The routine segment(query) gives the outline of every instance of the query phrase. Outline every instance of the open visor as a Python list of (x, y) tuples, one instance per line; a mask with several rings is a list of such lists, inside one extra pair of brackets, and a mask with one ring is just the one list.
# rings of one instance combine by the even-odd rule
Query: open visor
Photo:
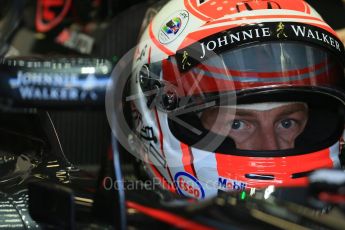
[(158, 105), (168, 114), (170, 130), (177, 139), (191, 146), (213, 152), (246, 154), (247, 150), (266, 152), (263, 154), (301, 154), (331, 146), (338, 141), (344, 129), (344, 107), (342, 90), (344, 89), (344, 73), (343, 66), (328, 52), (324, 49), (300, 42), (267, 42), (227, 51), (209, 58), (183, 73), (176, 66), (176, 62), (173, 57), (163, 62), (163, 81), (156, 80), (155, 87), (160, 88)]

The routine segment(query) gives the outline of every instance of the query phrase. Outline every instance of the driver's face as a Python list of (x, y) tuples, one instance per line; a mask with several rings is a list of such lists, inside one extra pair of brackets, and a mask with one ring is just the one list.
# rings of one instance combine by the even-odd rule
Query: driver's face
[(223, 107), (213, 108), (204, 111), (201, 116), (201, 120), (204, 127), (214, 133), (225, 136), (228, 136), (234, 140), (237, 149), (244, 150), (284, 150), (294, 148), (295, 140), (303, 131), (306, 125), (308, 118), (308, 109), (305, 104), (296, 102), (297, 103), (292, 103), (268, 110), (261, 111), (253, 109), (236, 109)]

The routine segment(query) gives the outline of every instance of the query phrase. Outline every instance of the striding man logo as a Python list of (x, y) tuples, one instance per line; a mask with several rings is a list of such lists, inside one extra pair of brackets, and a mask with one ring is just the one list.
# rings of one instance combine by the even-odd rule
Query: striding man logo
[(186, 51), (185, 50), (183, 54), (182, 65), (182, 69), (185, 70), (186, 68), (186, 64), (189, 68), (191, 65), (192, 64), (188, 61), (189, 55), (190, 54)]
[(278, 25), (276, 30), (277, 38), (282, 38), (282, 37), (286, 38), (288, 37), (285, 33), (285, 24), (284, 26), (283, 22), (280, 22)]

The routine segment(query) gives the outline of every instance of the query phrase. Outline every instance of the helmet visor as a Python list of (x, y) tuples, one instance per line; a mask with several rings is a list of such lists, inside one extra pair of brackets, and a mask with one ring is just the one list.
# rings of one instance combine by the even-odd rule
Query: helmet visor
[(344, 75), (343, 66), (335, 60), (333, 56), (323, 49), (301, 43), (291, 42), (269, 42), (245, 47), (230, 51), (214, 56), (199, 64), (187, 72), (172, 71), (163, 64), (163, 77), (165, 82), (169, 82), (169, 87), (165, 87), (162, 94), (163, 99), (159, 104), (166, 108), (172, 103), (173, 110), (170, 106), (168, 111), (170, 130), (179, 140), (192, 146), (209, 151), (234, 154), (249, 151), (263, 151), (267, 154), (271, 153), (288, 154), (299, 154), (322, 149), (331, 145), (338, 141), (344, 128), (344, 111), (343, 96), (340, 90), (344, 89)]
[[(179, 96), (188, 96), (203, 93), (223, 92), (236, 91), (261, 87), (288, 86), (321, 86), (344, 89), (344, 76), (343, 65), (334, 58), (327, 50), (301, 42), (271, 42), (261, 43), (249, 46), (245, 46), (234, 50), (230, 50), (208, 58), (186, 72), (180, 72), (179, 69), (183, 69), (183, 66), (176, 67), (174, 58), (167, 60), (163, 65), (163, 79), (177, 85)], [(186, 52), (185, 60), (182, 65), (188, 66), (188, 60), (193, 59)]]

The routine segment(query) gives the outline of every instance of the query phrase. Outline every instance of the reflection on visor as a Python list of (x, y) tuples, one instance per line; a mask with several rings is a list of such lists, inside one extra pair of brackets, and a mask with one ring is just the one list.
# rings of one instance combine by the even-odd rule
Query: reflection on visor
[(181, 95), (195, 95), (202, 91), (203, 93), (224, 92), (270, 86), (330, 86), (340, 88), (344, 86), (343, 81), (343, 67), (325, 50), (301, 43), (291, 42), (267, 42), (224, 52), (206, 60), (190, 70), (184, 73), (178, 72), (173, 59), (163, 64), (164, 80), (175, 83)]

